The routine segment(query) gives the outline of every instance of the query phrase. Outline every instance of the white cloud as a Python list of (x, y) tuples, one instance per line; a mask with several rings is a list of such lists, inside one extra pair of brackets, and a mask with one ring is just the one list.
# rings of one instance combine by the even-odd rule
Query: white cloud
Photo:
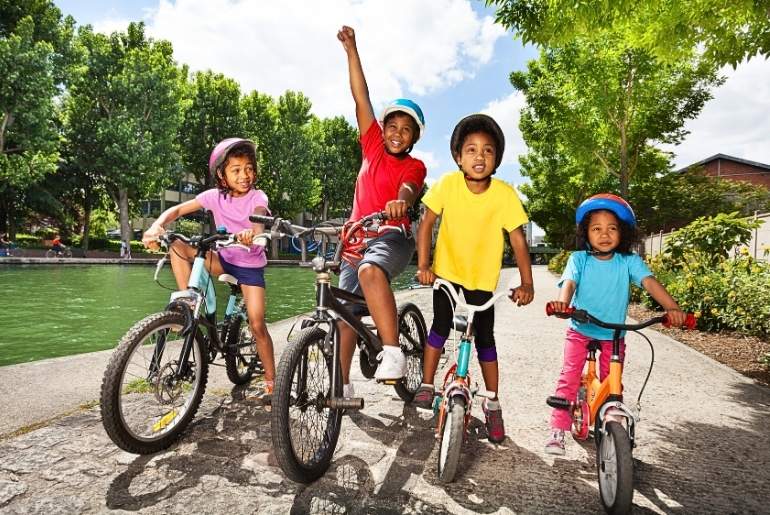
[(437, 171), (439, 174), (444, 172), (439, 172), (440, 161), (436, 157), (434, 153), (432, 152), (421, 150), (415, 148), (410, 154), (413, 157), (420, 160), (425, 164), (427, 171), (429, 175), (437, 175)]
[[(177, 62), (189, 65), (192, 70), (210, 69), (238, 80), (244, 92), (255, 90), (277, 96), (289, 89), (300, 90), (314, 102), (313, 111), (320, 116), (343, 114), (352, 120), (354, 107), (349, 91), (346, 56), (336, 37), (337, 30), (344, 24), (355, 27), (358, 45), (375, 110), (391, 99), (401, 96), (421, 96), (445, 89), (458, 82), (472, 77), (477, 69), (491, 60), (496, 39), (504, 35), (504, 30), (494, 23), (491, 17), (482, 17), (474, 12), (468, 0), (433, 0), (429, 2), (383, 2), (375, 0), (341, 0), (333, 2), (298, 0), (291, 2), (236, 0), (161, 0), (157, 8), (146, 13), (147, 31), (152, 37), (172, 41)], [(95, 25), (113, 27), (106, 21)]]
[(505, 151), (503, 158), (502, 164), (517, 164), (519, 155), (526, 152), (527, 148), (519, 129), (520, 111), (526, 104), (526, 100), (524, 96), (521, 92), (516, 91), (504, 98), (495, 100), (489, 103), (482, 111), (496, 120), (503, 131), (506, 140)]
[(124, 32), (127, 30), (130, 20), (119, 18), (108, 17), (101, 19), (93, 25), (93, 30), (97, 33), (110, 34), (117, 31)]
[(714, 98), (706, 105), (698, 118), (687, 123), (686, 128), (691, 132), (683, 143), (675, 147), (669, 146), (663, 147), (676, 153), (675, 166), (680, 168), (719, 153), (759, 162), (770, 163), (770, 75), (770, 61), (757, 57), (746, 62), (742, 62), (735, 71), (730, 67), (723, 68), (722, 73), (728, 77), (726, 83), (714, 92)]

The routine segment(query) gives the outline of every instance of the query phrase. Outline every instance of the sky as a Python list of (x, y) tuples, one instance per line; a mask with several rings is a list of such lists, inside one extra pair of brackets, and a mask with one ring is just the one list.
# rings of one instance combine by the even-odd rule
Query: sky
[[(518, 155), (527, 151), (518, 128), (519, 110), (524, 106), (524, 97), (513, 89), (508, 79), (510, 71), (526, 69), (526, 62), (538, 56), (535, 47), (525, 47), (512, 34), (493, 22), (494, 12), (478, 0), (334, 0), (330, 1), (220, 0), (53, 0), (64, 14), (71, 14), (79, 24), (90, 24), (99, 32), (124, 31), (129, 21), (144, 21), (151, 37), (171, 41), (177, 63), (189, 65), (192, 71), (212, 69), (238, 81), (244, 94), (254, 90), (277, 97), (289, 89), (303, 92), (313, 103), (313, 112), (320, 117), (344, 116), (355, 126), (354, 104), (349, 89), (346, 56), (335, 35), (342, 25), (353, 26), (374, 109), (378, 113), (392, 98), (405, 97), (415, 100), (425, 112), (426, 130), (412, 153), (427, 164), (429, 182), (455, 167), (448, 148), (452, 128), (464, 115), (482, 111), (494, 117), (503, 128), (507, 147), (497, 177), (517, 185), (527, 181), (519, 174)], [(755, 57), (734, 69), (727, 67), (721, 71), (728, 78), (697, 118), (685, 124), (690, 133), (680, 145), (664, 147), (675, 154), (674, 163), (678, 169), (718, 153), (770, 164), (770, 61)]]

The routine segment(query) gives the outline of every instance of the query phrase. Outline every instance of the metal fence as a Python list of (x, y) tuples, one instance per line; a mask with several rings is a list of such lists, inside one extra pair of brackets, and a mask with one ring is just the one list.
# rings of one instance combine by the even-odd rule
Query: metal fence
[[(765, 259), (765, 249), (770, 248), (770, 213), (756, 214), (752, 218), (760, 220), (761, 224), (758, 228), (754, 229), (752, 238), (747, 247), (750, 255), (757, 259)], [(651, 257), (659, 254), (665, 250), (667, 240), (673, 232), (665, 233), (662, 232), (648, 235), (643, 241), (644, 254)], [(738, 250), (736, 246), (734, 252)]]

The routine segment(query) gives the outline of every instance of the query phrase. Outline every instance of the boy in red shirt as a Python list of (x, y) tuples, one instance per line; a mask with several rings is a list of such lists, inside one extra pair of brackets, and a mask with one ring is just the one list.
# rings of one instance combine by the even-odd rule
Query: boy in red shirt
[[(352, 28), (343, 25), (337, 36), (347, 54), (351, 90), (356, 106), (356, 117), (361, 139), (363, 161), (356, 183), (351, 221), (384, 209), (389, 218), (379, 236), (368, 241), (362, 260), (355, 267), (345, 261), (341, 268), (339, 287), (347, 291), (363, 294), (383, 345), (382, 359), (375, 374), (377, 380), (402, 379), (406, 370), (406, 360), (399, 346), (396, 303), (389, 282), (406, 268), (415, 250), (407, 209), (413, 205), (422, 188), (426, 173), (425, 165), (408, 154), (424, 129), (424, 117), (418, 104), (406, 99), (397, 99), (385, 108), (381, 118), (382, 126), (376, 120), (356, 45), (355, 34)], [(356, 337), (352, 328), (341, 323), (341, 347), (340, 352), (344, 397), (354, 397), (349, 375)]]

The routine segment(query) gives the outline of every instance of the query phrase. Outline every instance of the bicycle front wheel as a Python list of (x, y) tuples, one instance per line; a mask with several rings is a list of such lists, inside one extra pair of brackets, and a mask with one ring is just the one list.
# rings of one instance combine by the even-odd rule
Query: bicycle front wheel
[(106, 369), (101, 389), (101, 411), (104, 428), (115, 444), (125, 451), (140, 454), (150, 454), (166, 448), (176, 441), (193, 418), (199, 406), (206, 386), (208, 370), (202, 339), (198, 333), (187, 340), (192, 348), (185, 352), (185, 338), (181, 333), (186, 320), (180, 312), (166, 311), (151, 315), (138, 322), (124, 335), (112, 356)]
[(630, 513), (632, 504), (633, 492), (633, 463), (630, 440), (625, 428), (619, 422), (606, 422), (606, 433), (597, 449), (598, 459), (598, 477), (601, 500), (605, 511), (610, 514)]
[(291, 480), (302, 483), (310, 483), (324, 474), (329, 467), (338, 439), (341, 427), (341, 410), (328, 408), (327, 400), (342, 393), (342, 384), (340, 375), (332, 385), (333, 357), (324, 352), (325, 331), (316, 326), (301, 331), (296, 339), (287, 346), (278, 365), (272, 401), (271, 424), (272, 441), (278, 463), (284, 472)]
[(24, 251), (20, 248), (14, 247), (9, 250), (8, 255), (12, 257), (21, 257), (24, 255)]
[(441, 431), (441, 438), (439, 450), (438, 465), (438, 477), (441, 482), (448, 483), (453, 481), (457, 470), (464, 436), (465, 402), (463, 398), (457, 397), (450, 400)]
[(416, 305), (411, 303), (406, 303), (398, 309), (399, 344), (406, 357), (407, 370), (405, 376), (394, 387), (396, 392), (403, 401), (412, 403), (414, 396), (422, 383), (423, 373), (424, 347), (427, 340), (427, 334), (426, 325), (422, 313)]

